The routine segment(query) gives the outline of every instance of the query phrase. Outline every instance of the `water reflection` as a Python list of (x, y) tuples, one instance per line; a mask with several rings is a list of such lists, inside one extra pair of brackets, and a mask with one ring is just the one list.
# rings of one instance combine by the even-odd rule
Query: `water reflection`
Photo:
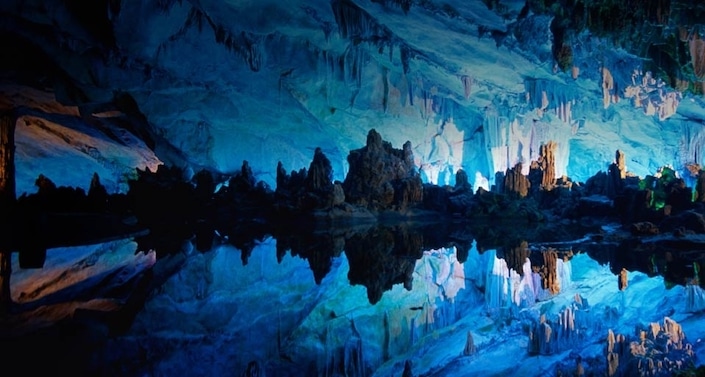
[[(167, 255), (183, 251), (186, 244), (201, 252), (207, 252), (217, 245), (226, 244), (233, 246), (239, 252), (242, 264), (247, 265), (256, 246), (271, 237), (275, 240), (277, 260), (280, 264), (287, 254), (305, 260), (309, 266), (316, 284), (320, 283), (330, 271), (334, 260), (344, 255), (350, 266), (348, 277), (350, 284), (366, 286), (369, 302), (373, 304), (379, 301), (385, 291), (398, 284), (411, 291), (411, 275), (417, 260), (432, 250), (454, 249), (456, 261), (464, 263), (472, 247), (481, 253), (491, 249), (508, 271), (512, 271), (520, 277), (519, 283), (532, 289), (536, 300), (540, 292), (536, 287), (538, 282), (552, 293), (558, 292), (557, 279), (552, 272), (556, 262), (562, 270), (562, 262), (570, 259), (574, 253), (586, 253), (601, 264), (608, 266), (617, 277), (623, 270), (643, 272), (649, 276), (663, 276), (668, 284), (705, 286), (705, 271), (699, 267), (705, 264), (705, 243), (695, 243), (683, 240), (649, 244), (635, 238), (612, 240), (604, 239), (604, 232), (597, 227), (565, 226), (558, 227), (541, 224), (516, 224), (420, 223), (373, 224), (335, 227), (318, 227), (308, 224), (273, 226), (257, 222), (237, 223), (201, 224), (195, 228), (157, 230), (135, 238), (139, 250), (155, 250), (158, 255)], [(533, 300), (524, 296), (515, 300)], [(557, 254), (553, 256), (545, 251), (550, 250)]]
[[(701, 270), (703, 253), (634, 244), (628, 252), (626, 241), (607, 243), (595, 229), (554, 229), (457, 223), (433, 224), (375, 224), (321, 229), (309, 226), (277, 228), (256, 223), (204, 224), (198, 229), (158, 229), (127, 242), (134, 252), (153, 251), (157, 262), (150, 271), (150, 294), (142, 296), (143, 305), (120, 336), (95, 340), (90, 347), (59, 348), (60, 344), (85, 342), (85, 337), (67, 337), (65, 333), (45, 333), (26, 342), (15, 342), (10, 355), (30, 351), (38, 340), (57, 348), (44, 348), (59, 367), (87, 373), (130, 375), (167, 375), (185, 372), (198, 375), (238, 374), (255, 369), (279, 375), (370, 375), (378, 368), (392, 368), (397, 376), (408, 359), (427, 357), (449, 358), (468, 353), (465, 349), (483, 348), (502, 337), (525, 338), (522, 310), (547, 301), (571, 287), (576, 274), (580, 280), (592, 275), (583, 266), (576, 272), (572, 263), (575, 257), (595, 270), (600, 263), (614, 279), (610, 291), (621, 295), (619, 307), (606, 306), (602, 313), (613, 313), (604, 321), (618, 321), (621, 309), (623, 315), (629, 294), (618, 289), (618, 276), (622, 269), (669, 276), (673, 284), (688, 284), (689, 310), (702, 310)], [(68, 365), (62, 358), (62, 349), (81, 349), (85, 357), (65, 359), (82, 365)], [(126, 279), (124, 287), (113, 286), (92, 292), (124, 292), (135, 283)], [(14, 279), (18, 287), (33, 279), (25, 270)], [(47, 263), (50, 270), (57, 256), (50, 249)], [(81, 297), (66, 300), (94, 300), (85, 289)], [(117, 270), (107, 270), (102, 276), (115, 276)], [(79, 260), (97, 260), (89, 254)]]

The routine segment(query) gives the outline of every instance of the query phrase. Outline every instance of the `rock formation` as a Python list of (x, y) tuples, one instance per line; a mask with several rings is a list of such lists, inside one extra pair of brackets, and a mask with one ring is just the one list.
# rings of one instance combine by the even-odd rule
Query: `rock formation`
[(366, 147), (351, 151), (348, 156), (349, 171), (343, 183), (346, 199), (349, 203), (375, 210), (404, 209), (419, 203), (423, 200), (423, 193), (422, 182), (413, 161), (413, 153), (409, 142), (405, 143), (402, 150), (394, 149), (389, 142), (383, 141), (381, 135), (373, 129), (368, 132)]
[(624, 268), (622, 268), (618, 277), (618, 289), (621, 291), (625, 290), (628, 286), (628, 271)]
[(671, 376), (691, 365), (695, 356), (692, 345), (686, 341), (682, 328), (678, 323), (669, 317), (665, 317), (662, 323), (651, 323), (647, 328), (643, 328), (633, 336), (627, 336), (620, 334), (615, 334), (612, 330), (608, 331), (607, 343), (605, 347), (605, 353), (608, 376), (630, 376), (634, 374), (656, 376)]
[(365, 234), (356, 234), (345, 241), (345, 254), (351, 266), (347, 276), (352, 285), (362, 284), (367, 288), (369, 302), (375, 304), (381, 299), (383, 292), (389, 289), (395, 284), (401, 284), (409, 291), (411, 286), (416, 259), (422, 257), (423, 235), (415, 232), (410, 232), (406, 229), (398, 227), (391, 229), (380, 227), (374, 227)]
[(607, 196), (613, 198), (622, 191), (624, 185), (623, 181), (626, 177), (626, 171), (625, 156), (623, 152), (618, 149), (615, 153), (615, 161), (609, 166), (608, 171), (607, 192)]
[(548, 141), (547, 143), (540, 146), (539, 153), (539, 157), (536, 161), (532, 161), (529, 174), (531, 182), (531, 186), (548, 191), (552, 190), (556, 183), (555, 166), (555, 156), (557, 147), (557, 143), (554, 141)]
[(467, 337), (465, 346), (463, 351), (463, 355), (465, 356), (469, 356), (474, 355), (477, 351), (476, 345), (475, 345), (471, 330), (467, 332)]
[(528, 178), (522, 174), (522, 163), (518, 163), (511, 169), (507, 169), (503, 182), (504, 192), (514, 195), (520, 198), (524, 198), (528, 195), (531, 184)]
[(543, 288), (548, 290), (552, 294), (556, 294), (560, 292), (561, 288), (558, 276), (557, 264), (558, 252), (553, 249), (542, 250), (543, 260), (543, 264), (538, 271), (542, 279), (542, 284)]

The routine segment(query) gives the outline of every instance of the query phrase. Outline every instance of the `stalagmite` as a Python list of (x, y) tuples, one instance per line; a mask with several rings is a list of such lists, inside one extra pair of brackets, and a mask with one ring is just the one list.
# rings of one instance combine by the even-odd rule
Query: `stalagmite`
[(557, 144), (553, 141), (549, 141), (545, 144), (541, 145), (539, 163), (542, 173), (541, 187), (547, 190), (551, 190), (555, 184), (555, 152), (557, 148)]
[(522, 174), (522, 163), (517, 163), (513, 169), (507, 169), (504, 181), (504, 187), (506, 192), (514, 194), (521, 198), (523, 198), (527, 196), (531, 185), (527, 177)]
[(608, 333), (607, 342), (605, 351), (608, 376), (640, 375), (645, 376), (669, 376), (691, 364), (695, 355), (690, 344), (685, 341), (685, 335), (680, 324), (668, 317), (664, 317), (663, 324), (656, 322), (641, 330), (637, 329), (638, 337), (630, 337), (620, 334), (615, 335), (610, 329)]
[(557, 263), (558, 255), (556, 251), (552, 249), (547, 250), (543, 251), (544, 266), (542, 272), (542, 282), (543, 288), (548, 290), (551, 294), (555, 294), (559, 293), (561, 288), (559, 280), (557, 274)]

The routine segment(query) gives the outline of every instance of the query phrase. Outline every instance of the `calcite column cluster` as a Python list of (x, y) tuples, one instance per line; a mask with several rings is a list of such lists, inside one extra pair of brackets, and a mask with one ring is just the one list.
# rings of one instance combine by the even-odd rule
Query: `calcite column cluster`
[(504, 178), (503, 189), (504, 187), (504, 192), (515, 195), (521, 198), (527, 197), (530, 187), (531, 187), (531, 183), (527, 177), (522, 174), (522, 163), (517, 163), (512, 169), (508, 169)]
[(586, 333), (584, 328), (588, 326), (589, 309), (582, 298), (577, 294), (574, 300), (569, 306), (564, 308), (553, 318), (549, 319), (546, 314), (542, 314), (534, 324), (529, 328), (529, 335), (528, 352), (532, 355), (550, 355), (562, 352), (578, 343), (586, 338)]
[(552, 294), (560, 293), (561, 287), (557, 272), (558, 255), (557, 250), (549, 249), (542, 252), (543, 258), (543, 266), (537, 268), (537, 272), (540, 274), (543, 288), (547, 290)]
[(544, 249), (533, 253), (523, 242), (515, 247), (499, 251), (501, 255), (495, 254), (488, 266), (487, 277), (485, 285), (485, 297), (487, 308), (492, 311), (532, 306), (535, 302), (548, 299), (561, 292), (562, 288), (570, 284), (572, 272), (570, 261), (566, 260), (572, 252), (559, 251), (555, 249)]
[(695, 355), (691, 344), (687, 342), (681, 326), (671, 318), (665, 317), (662, 323), (652, 323), (646, 328), (640, 330), (633, 337), (621, 334), (615, 334), (612, 330), (608, 330), (607, 342), (605, 348), (606, 367), (608, 376), (629, 376), (633, 375), (654, 376), (669, 376), (692, 365)]

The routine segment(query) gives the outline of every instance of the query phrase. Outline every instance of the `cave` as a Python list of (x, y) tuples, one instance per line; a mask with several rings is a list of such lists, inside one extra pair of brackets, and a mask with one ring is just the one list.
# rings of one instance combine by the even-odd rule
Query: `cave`
[(388, 376), (705, 375), (705, 24), (705, 5), (693, 1), (521, 0), (322, 0), (301, 1), (127, 0), (76, 1), (6, 0), (0, 4), (0, 363), (3, 373), (97, 375)]

